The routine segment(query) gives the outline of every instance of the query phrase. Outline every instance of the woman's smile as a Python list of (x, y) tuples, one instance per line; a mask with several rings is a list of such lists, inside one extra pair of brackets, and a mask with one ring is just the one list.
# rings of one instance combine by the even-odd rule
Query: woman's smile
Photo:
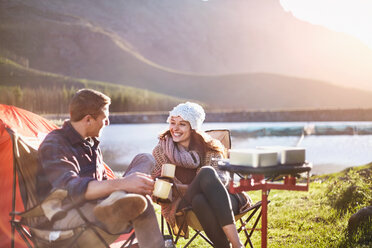
[(187, 148), (190, 142), (191, 132), (191, 127), (188, 121), (185, 121), (182, 117), (178, 116), (176, 117), (172, 116), (170, 122), (169, 129), (173, 139), (173, 141)]

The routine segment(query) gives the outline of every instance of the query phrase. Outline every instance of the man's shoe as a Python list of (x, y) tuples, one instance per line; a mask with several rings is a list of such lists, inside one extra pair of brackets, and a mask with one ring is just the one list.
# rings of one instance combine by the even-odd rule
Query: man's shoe
[(94, 214), (97, 220), (104, 224), (106, 228), (110, 233), (114, 234), (118, 233), (122, 231), (128, 226), (128, 222), (133, 220), (137, 217), (144, 212), (147, 207), (147, 202), (145, 197), (138, 194), (126, 193), (123, 191), (115, 191), (108, 197), (98, 204), (94, 209)]

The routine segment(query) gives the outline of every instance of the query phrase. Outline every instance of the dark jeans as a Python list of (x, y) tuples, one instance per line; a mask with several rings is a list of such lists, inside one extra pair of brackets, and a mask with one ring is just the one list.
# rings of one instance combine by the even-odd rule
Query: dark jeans
[(234, 196), (228, 193), (225, 187), (222, 183), (213, 167), (207, 166), (202, 168), (189, 186), (184, 197), (177, 209), (181, 209), (187, 206), (191, 206), (206, 234), (217, 248), (224, 248), (229, 247), (229, 242), (222, 228), (223, 226), (235, 223), (234, 219), (234, 215), (238, 210), (238, 201)]

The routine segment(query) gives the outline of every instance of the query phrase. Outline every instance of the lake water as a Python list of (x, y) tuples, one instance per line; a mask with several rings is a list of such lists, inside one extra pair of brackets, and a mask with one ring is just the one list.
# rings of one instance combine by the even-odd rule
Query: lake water
[[(202, 126), (204, 130), (213, 129), (230, 129), (232, 136), (232, 148), (254, 148), (257, 146), (271, 145), (292, 146), (298, 145), (306, 149), (306, 160), (313, 163), (313, 174), (321, 174), (335, 172), (351, 166), (363, 165), (372, 161), (372, 134), (365, 134), (365, 130), (370, 130), (372, 127), (372, 122), (315, 122), (311, 123), (293, 122), (281, 122), (279, 123), (206, 123)], [(144, 152), (151, 153), (153, 148), (158, 142), (157, 138), (158, 134), (167, 128), (168, 124), (155, 124), (117, 124), (106, 127), (101, 138), (101, 145), (105, 160), (114, 170), (120, 171), (127, 166), (136, 154)], [(304, 129), (310, 134), (304, 135), (301, 140), (301, 134)], [(328, 136), (327, 132), (334, 134)], [(347, 135), (342, 133), (349, 133), (353, 133)], [(335, 133), (343, 135), (334, 135)]]

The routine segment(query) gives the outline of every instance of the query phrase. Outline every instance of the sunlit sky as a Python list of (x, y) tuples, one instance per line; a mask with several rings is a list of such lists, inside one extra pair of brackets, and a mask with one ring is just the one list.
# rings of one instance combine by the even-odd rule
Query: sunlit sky
[(286, 11), (290, 11), (297, 18), (311, 23), (321, 25), (335, 31), (342, 32), (355, 36), (372, 49), (372, 0), (280, 0), (281, 4)]

